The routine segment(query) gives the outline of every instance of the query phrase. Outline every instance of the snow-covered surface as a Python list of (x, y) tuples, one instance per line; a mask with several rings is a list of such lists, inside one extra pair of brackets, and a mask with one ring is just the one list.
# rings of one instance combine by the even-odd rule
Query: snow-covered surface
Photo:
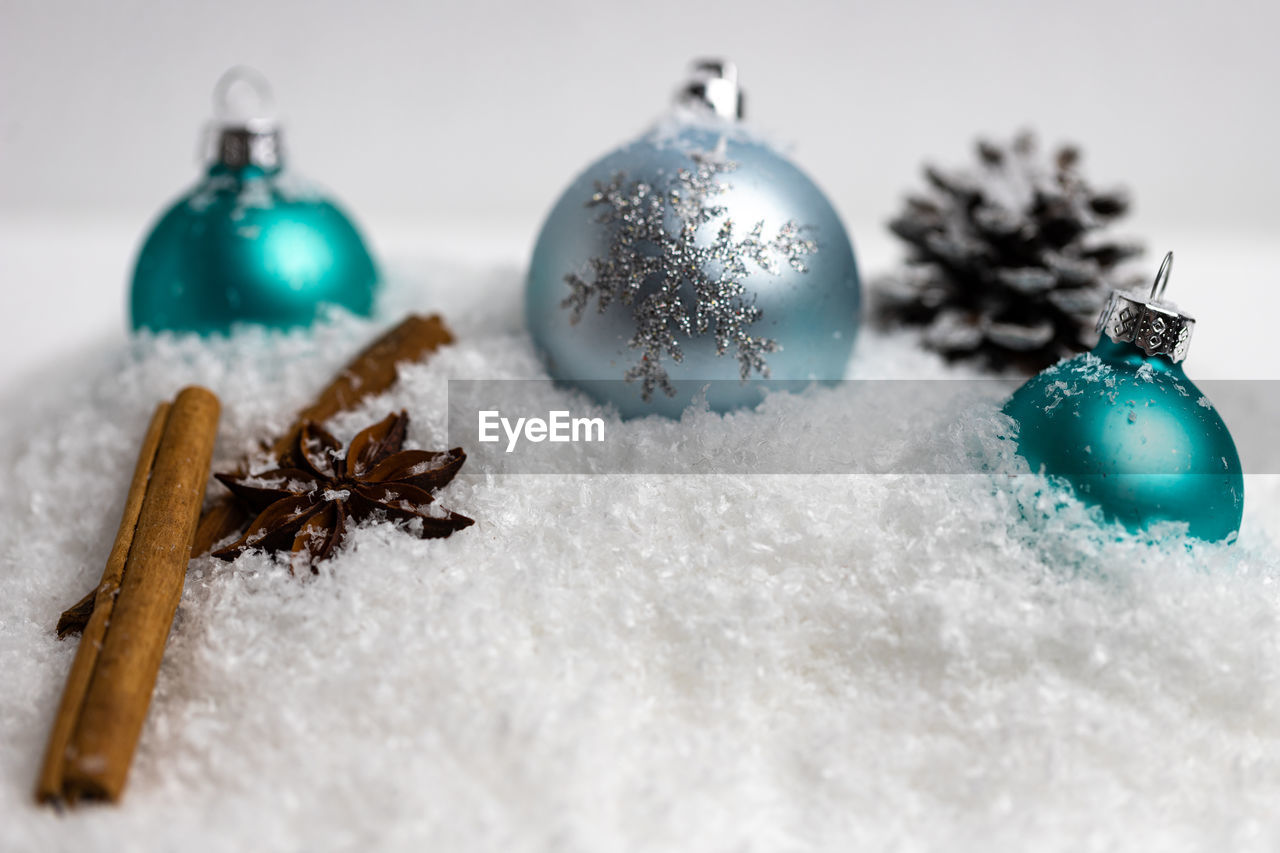
[[(195, 381), (217, 390), (225, 404), (216, 464), (223, 466), (278, 429), (380, 325), (346, 319), (310, 335), (245, 334), (216, 344), (162, 339), (127, 344), (109, 329), (9, 379), (0, 456), (0, 850), (671, 850), (934, 849), (1025, 850), (1275, 849), (1280, 843), (1280, 541), (1278, 477), (1248, 477), (1244, 532), (1235, 547), (1142, 542), (1095, 523), (1079, 505), (1030, 476), (476, 476), (465, 469), (440, 499), (479, 523), (447, 540), (420, 542), (383, 525), (359, 529), (318, 578), (300, 581), (264, 556), (194, 560), (124, 803), (59, 815), (31, 804), (31, 786), (75, 644), (52, 637), (57, 612), (95, 582), (115, 530), (138, 440), (154, 402)], [(539, 376), (521, 321), (519, 251), (480, 263), (402, 258), (384, 323), (406, 308), (443, 311), (460, 342), (407, 372), (399, 387), (330, 425), (341, 438), (396, 407), (412, 413), (411, 444), (443, 445), (446, 379)], [(838, 389), (773, 400), (760, 412), (732, 417), (690, 413), (687, 431), (702, 456), (786, 439), (785, 423), (838, 418), (851, 424), (846, 448), (789, 442), (780, 451), (845, 460), (868, 413)], [(1005, 472), (1018, 470), (995, 435), (1003, 423), (993, 404), (976, 402), (903, 427), (893, 452), (949, 470), (960, 454), (977, 454)], [(850, 375), (941, 377), (948, 371), (905, 341), (864, 334)], [(662, 454), (670, 427), (642, 421), (609, 427)], [(1228, 353), (1197, 373), (1232, 376)]]

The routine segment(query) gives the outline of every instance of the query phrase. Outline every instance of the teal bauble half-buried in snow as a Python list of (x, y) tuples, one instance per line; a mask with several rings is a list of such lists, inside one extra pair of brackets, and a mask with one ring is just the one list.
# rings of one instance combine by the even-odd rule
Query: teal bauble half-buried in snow
[(681, 91), (674, 111), (645, 134), (594, 163), (570, 185), (552, 209), (537, 240), (527, 279), (525, 320), (551, 376), (616, 407), (624, 418), (655, 414), (677, 417), (705, 389), (707, 403), (717, 412), (752, 406), (762, 399), (762, 380), (836, 380), (843, 377), (860, 321), (860, 285), (851, 241), (830, 201), (806, 175), (743, 125), (736, 70), (727, 62), (697, 63), (693, 81)]
[(265, 80), (247, 69), (234, 69), (222, 78), (215, 92), (215, 117), (206, 174), (200, 182), (165, 211), (144, 242), (136, 263), (131, 290), (131, 321), (134, 328), (205, 333), (225, 332), (238, 323), (252, 323), (283, 329), (311, 324), (326, 306), (337, 306), (363, 316), (372, 313), (378, 281), (377, 267), (353, 222), (333, 201), (286, 172), (278, 127)]
[(1137, 532), (1159, 522), (1184, 523), (1190, 536), (1209, 541), (1233, 540), (1241, 524), (1244, 498), (1242, 468), (1232, 436), (1210, 400), (1189, 380), (1180, 364), (1187, 353), (1195, 319), (1160, 300), (1173, 262), (1168, 254), (1148, 298), (1115, 291), (1099, 320), (1100, 341), (1092, 351), (1063, 361), (1032, 378), (1007, 401), (1003, 410), (1018, 423), (1017, 448), (1033, 469), (1068, 482), (1083, 501), (1099, 506), (1106, 516)]

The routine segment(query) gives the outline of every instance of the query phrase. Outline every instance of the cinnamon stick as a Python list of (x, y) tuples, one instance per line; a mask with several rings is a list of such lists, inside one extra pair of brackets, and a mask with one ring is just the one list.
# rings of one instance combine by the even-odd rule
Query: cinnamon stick
[(161, 403), (156, 409), (144, 438), (127, 495), (123, 515), (102, 578), (91, 599), (93, 605), (72, 665), (50, 735), (36, 791), (37, 800), (44, 802), (61, 799), (66, 755), (99, 653), (126, 564), (156, 454), (171, 408), (170, 403)]
[(308, 421), (321, 423), (341, 412), (351, 409), (367, 398), (386, 391), (397, 380), (399, 363), (417, 361), (440, 347), (453, 342), (454, 338), (439, 315), (409, 315), (399, 324), (386, 332), (357, 355), (318, 396), (312, 404), (298, 413), (291, 428), (271, 445), (273, 455), (279, 455), (293, 445), (303, 424)]
[[(166, 413), (156, 415), (165, 421), (151, 463), (132, 532), (125, 530), (137, 489), (132, 487), (121, 532), (112, 553), (127, 552), (116, 590), (104, 574), (89, 626), (96, 632), (101, 624), (102, 637), (85, 632), (51, 738), (36, 797), (74, 801), (84, 797), (117, 800), (121, 794), (146, 715), (171, 625), (179, 602), (210, 467), (219, 413), (218, 398), (206, 389), (194, 387), (182, 390)], [(153, 430), (149, 430), (138, 465), (142, 469)], [(96, 655), (87, 651), (82, 665), (80, 650), (101, 644)], [(71, 737), (64, 744), (60, 740), (69, 728)], [(77, 665), (89, 667), (87, 679)], [(142, 479), (135, 471), (134, 487)], [(107, 573), (114, 571), (109, 559)]]
[[(440, 316), (409, 315), (400, 323), (386, 332), (357, 355), (319, 394), (313, 403), (299, 412), (290, 428), (270, 445), (271, 455), (278, 457), (295, 443), (298, 432), (306, 421), (322, 422), (389, 388), (397, 380), (399, 364), (418, 360), (455, 340)], [(210, 551), (216, 543), (241, 530), (248, 520), (241, 507), (227, 496), (212, 503), (201, 518), (193, 543), (192, 554), (196, 556)], [(61, 615), (57, 628), (60, 637), (83, 629), (96, 605), (96, 594), (91, 592)]]

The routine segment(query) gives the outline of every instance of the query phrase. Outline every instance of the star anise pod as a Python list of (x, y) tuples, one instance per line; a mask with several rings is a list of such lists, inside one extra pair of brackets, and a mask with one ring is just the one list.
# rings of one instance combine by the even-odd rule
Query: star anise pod
[(316, 573), (314, 563), (329, 557), (344, 538), (349, 525), (380, 516), (392, 521), (420, 522), (420, 538), (443, 538), (474, 523), (473, 519), (448, 510), (432, 511), (432, 492), (450, 482), (467, 458), (461, 447), (445, 451), (402, 450), (409, 418), (403, 410), (357, 433), (343, 454), (341, 443), (319, 426), (308, 421), (300, 430), (296, 444), (278, 460), (278, 467), (255, 475), (215, 474), (250, 512), (257, 514), (242, 537), (212, 555), (229, 561), (248, 549), (260, 548), (270, 553), (289, 552)]

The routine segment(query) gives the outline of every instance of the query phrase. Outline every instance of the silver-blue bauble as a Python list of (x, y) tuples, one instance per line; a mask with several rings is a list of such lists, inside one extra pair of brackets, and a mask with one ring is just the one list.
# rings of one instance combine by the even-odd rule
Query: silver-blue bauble
[[(679, 111), (651, 131), (594, 163), (569, 186), (550, 212), (535, 246), (527, 281), (526, 314), (528, 328), (551, 376), (616, 407), (623, 418), (655, 414), (678, 417), (701, 391), (714, 411), (724, 411), (757, 405), (767, 380), (835, 380), (843, 378), (860, 321), (860, 286), (853, 248), (838, 215), (820, 189), (797, 167), (731, 119)], [(671, 332), (669, 348), (653, 338), (655, 323)], [(652, 240), (658, 222), (667, 236)]]

